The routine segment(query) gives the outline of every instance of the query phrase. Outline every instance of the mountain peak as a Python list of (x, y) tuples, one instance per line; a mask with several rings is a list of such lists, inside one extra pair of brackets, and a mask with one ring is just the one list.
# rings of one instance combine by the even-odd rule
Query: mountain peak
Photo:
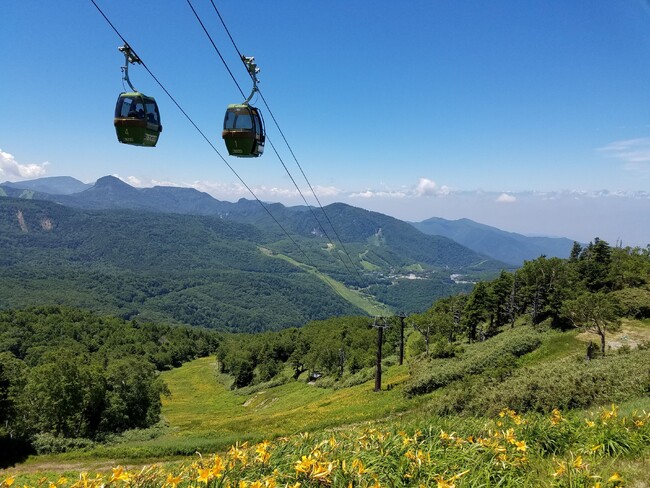
[(50, 177), (45, 177), (17, 182), (6, 181), (0, 185), (12, 188), (28, 190), (55, 195), (68, 195), (84, 191), (92, 186), (92, 184), (87, 184), (68, 176), (54, 176)]
[(134, 189), (134, 188), (120, 179), (116, 177), (111, 175), (107, 175), (98, 179), (95, 183), (94, 188), (105, 188), (109, 187), (116, 188), (127, 188)]

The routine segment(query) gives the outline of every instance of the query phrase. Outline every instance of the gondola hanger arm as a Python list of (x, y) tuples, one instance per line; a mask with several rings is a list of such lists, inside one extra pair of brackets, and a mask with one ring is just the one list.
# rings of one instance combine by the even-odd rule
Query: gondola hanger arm
[(257, 75), (260, 71), (260, 69), (255, 62), (255, 58), (251, 56), (249, 57), (242, 55), (241, 57), (242, 61), (245, 65), (253, 82), (253, 87), (251, 92), (247, 99), (242, 103), (247, 106), (248, 104), (258, 90), (257, 85), (258, 81)]
[(127, 43), (122, 46), (118, 47), (118, 50), (124, 54), (125, 58), (125, 65), (122, 67), (123, 79), (129, 86), (133, 92), (138, 92), (134, 87), (130, 81), (128, 71), (129, 64), (140, 64), (142, 63), (140, 59)]

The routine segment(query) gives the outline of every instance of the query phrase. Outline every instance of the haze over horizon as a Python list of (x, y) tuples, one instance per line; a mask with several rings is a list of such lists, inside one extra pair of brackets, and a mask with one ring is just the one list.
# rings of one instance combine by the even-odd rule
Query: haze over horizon
[[(617, 213), (630, 216), (629, 225), (634, 228), (635, 213), (631, 214), (621, 211), (621, 207), (627, 206), (636, 200), (640, 201), (639, 213), (643, 212), (643, 200), (650, 197), (646, 192), (639, 192), (635, 195), (625, 194), (611, 194), (607, 192), (594, 192), (590, 194), (583, 192), (523, 192), (510, 194), (478, 191), (474, 192), (457, 192), (449, 191), (439, 202), (440, 215), (419, 214), (408, 205), (420, 196), (403, 194), (399, 197), (392, 197), (394, 202), (406, 204), (404, 206), (394, 205), (387, 211), (364, 204), (365, 200), (357, 195), (339, 195), (339, 199), (326, 195), (319, 195), (322, 205), (339, 202), (381, 213), (409, 222), (417, 222), (434, 217), (440, 217), (449, 220), (469, 219), (479, 223), (492, 226), (508, 232), (514, 232), (528, 236), (563, 237), (586, 243), (592, 241), (596, 236), (613, 244), (645, 247), (649, 244), (643, 241), (646, 235), (646, 229), (639, 227), (638, 232), (629, 234), (626, 241), (621, 235), (608, 235), (603, 233), (593, 236), (587, 234), (599, 225), (598, 219), (609, 213), (615, 218)], [(589, 220), (582, 221), (573, 229), (574, 235), (586, 235), (582, 238), (560, 233), (544, 232), (538, 229), (552, 228), (537, 221), (527, 222), (534, 210), (540, 215), (545, 211), (550, 212), (549, 217), (552, 221), (553, 212), (571, 205), (585, 213), (584, 217)], [(130, 178), (121, 178), (117, 175), (111, 175), (136, 188), (145, 188), (153, 186), (177, 186), (196, 189), (207, 193), (218, 200), (235, 202), (241, 198), (252, 199), (248, 191), (242, 191), (238, 197), (234, 194), (229, 198), (223, 198), (199, 186), (172, 184), (168, 182), (155, 182), (151, 185), (145, 185)], [(267, 200), (270, 204), (278, 202), (290, 206), (304, 204), (294, 198)], [(516, 200), (527, 207), (519, 207), (504, 218), (504, 214), (513, 208), (502, 203), (514, 203)], [(500, 219), (506, 220), (511, 227), (506, 227), (500, 224)], [(531, 231), (517, 230), (517, 225), (523, 229), (531, 228)], [(475, 206), (476, 201), (482, 201), (483, 205)], [(82, 183), (94, 184), (94, 180)], [(400, 210), (405, 216), (400, 217)], [(32, 179), (24, 179), (19, 181), (27, 181)], [(483, 213), (476, 211), (482, 209)]]
[[(650, 242), (650, 90), (650, 16), (647, 2), (640, 0), (553, 3), (504, 0), (482, 4), (465, 0), (453, 3), (414, 1), (406, 10), (402, 4), (385, 1), (309, 3), (287, 0), (267, 4), (248, 1), (219, 4), (225, 21), (243, 54), (256, 56), (263, 93), (322, 204), (338, 201), (409, 221), (438, 217), (450, 219), (467, 218), (505, 230), (530, 235), (561, 236), (587, 243), (597, 236), (611, 243), (646, 247)], [(142, 67), (133, 66), (129, 74), (136, 87), (159, 101), (164, 130), (155, 150), (119, 145), (112, 126), (113, 106), (122, 86), (120, 40), (89, 1), (76, 6), (28, 0), (0, 4), (0, 15), (7, 20), (0, 35), (2, 44), (13, 47), (1, 54), (9, 75), (0, 78), (0, 96), (6, 116), (0, 120), (0, 180), (16, 181), (65, 174), (88, 183), (110, 173), (137, 187), (164, 185), (194, 187), (224, 201), (254, 198), (205, 142)], [(224, 155), (220, 133), (225, 107), (242, 97), (187, 5), (142, 1), (149, 20), (135, 25), (126, 14), (133, 10), (126, 0), (98, 3), (144, 61)], [(259, 199), (297, 206), (305, 204), (268, 143), (265, 155), (252, 161), (225, 157)], [(208, 1), (192, 1), (244, 91), (250, 89), (247, 76)], [(253, 100), (265, 115), (269, 137), (311, 205), (317, 205), (259, 96)]]

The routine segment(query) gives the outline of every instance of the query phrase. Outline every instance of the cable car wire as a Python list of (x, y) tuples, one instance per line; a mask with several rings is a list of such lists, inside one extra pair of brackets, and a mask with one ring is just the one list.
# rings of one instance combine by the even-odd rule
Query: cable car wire
[[(351, 264), (354, 271), (362, 284), (366, 282), (359, 272), (356, 266), (323, 206), (320, 201), (312, 185), (297, 158), (278, 122), (270, 108), (262, 92), (257, 88), (259, 94), (276, 127), (281, 135), (302, 175), (309, 187), (322, 212), (339, 242), (341, 247)], [(335, 246), (332, 240), (305, 197), (271, 140), (267, 134), (267, 139), (281, 163), (306, 205), (310, 210), (314, 218), (330, 243)], [(239, 85), (232, 75), (231, 71), (199, 16), (189, 0), (187, 1), (208, 38), (228, 71), (235, 82), (240, 92), (244, 95)], [(232, 44), (240, 59), (245, 67), (244, 57), (238, 47), (216, 5), (213, 0), (209, 0), (213, 8), (220, 20)], [(350, 269), (342, 258), (340, 258), (342, 263), (348, 272), (352, 274)], [(254, 76), (246, 69), (251, 77)]]
[[(309, 204), (306, 198), (272, 142), (270, 137), (267, 134), (266, 138), (270, 144), (284, 169), (287, 174), (320, 228), (332, 246), (336, 246), (323, 225), (314, 212), (313, 206)], [(234, 81), (242, 96), (245, 96), (239, 84), (234, 77), (230, 68), (215, 43), (196, 10), (193, 6), (190, 0), (186, 0), (192, 11), (219, 57)], [(215, 4), (211, 1), (213, 6), (234, 46), (248, 73), (255, 82), (254, 75), (247, 67), (243, 56), (237, 47), (219, 12)], [(339, 238), (342, 248), (350, 261), (361, 283), (365, 281), (356, 269), (340, 238)], [(341, 257), (337, 255), (349, 274), (352, 274), (352, 271)], [(307, 181), (312, 192), (315, 196), (314, 190), (308, 180)], [(271, 114), (277, 127), (279, 128), (274, 116)], [(262, 96), (265, 104), (270, 113), (268, 105)], [(261, 94), (258, 87), (254, 91)], [(336, 234), (336, 232), (330, 221), (330, 225)], [(282, 135), (288, 146), (284, 133)], [(306, 177), (303, 171), (303, 176)]]
[(188, 4), (202, 28), (221, 60), (237, 87), (241, 95), (241, 96), (245, 98), (245, 95), (243, 91), (228, 65), (212, 38), (200, 17), (194, 8), (190, 0), (186, 0)]
[[(149, 74), (172, 101), (185, 117), (199, 133), (210, 146), (213, 150), (222, 160), (239, 180), (242, 184), (251, 194), (254, 198), (262, 207), (306, 258), (310, 265), (317, 269), (317, 267), (303, 249), (294, 239), (270, 211), (264, 203), (260, 200), (249, 186), (216, 148), (205, 134), (181, 106), (178, 102), (164, 86), (148, 67), (140, 58), (141, 64)], [(94, 0), (90, 0), (99, 12), (111, 27), (117, 35), (125, 44), (130, 45)]]

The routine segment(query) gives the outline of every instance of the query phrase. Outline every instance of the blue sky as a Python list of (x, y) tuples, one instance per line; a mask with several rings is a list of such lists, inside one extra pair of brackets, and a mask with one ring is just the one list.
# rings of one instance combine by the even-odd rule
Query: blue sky
[[(539, 235), (560, 235), (584, 241), (597, 237), (644, 247), (650, 239), (650, 7), (642, 0), (489, 1), (267, 1), (215, 1), (242, 53), (255, 56), (260, 68), (260, 88), (322, 203), (341, 201), (416, 222), (429, 217), (469, 218), (507, 230)], [(0, 182), (68, 174), (88, 183), (111, 173), (138, 187), (159, 184), (193, 186), (224, 200), (251, 198), (225, 164), (203, 140), (141, 66), (130, 69), (133, 85), (159, 102), (164, 129), (156, 149), (119, 145), (111, 122), (115, 101), (122, 88), (120, 40), (89, 1), (3, 0), (0, 4), (0, 60), (4, 69), (0, 82)], [(293, 205), (303, 203), (268, 143), (264, 157), (253, 159), (229, 158), (220, 137), (224, 110), (228, 103), (242, 102), (238, 90), (184, 0), (129, 2), (125, 0), (96, 0), (148, 66), (261, 199)], [(191, 0), (245, 92), (251, 84), (208, 0)], [(270, 138), (311, 204), (315, 201), (268, 114), (264, 113)]]

